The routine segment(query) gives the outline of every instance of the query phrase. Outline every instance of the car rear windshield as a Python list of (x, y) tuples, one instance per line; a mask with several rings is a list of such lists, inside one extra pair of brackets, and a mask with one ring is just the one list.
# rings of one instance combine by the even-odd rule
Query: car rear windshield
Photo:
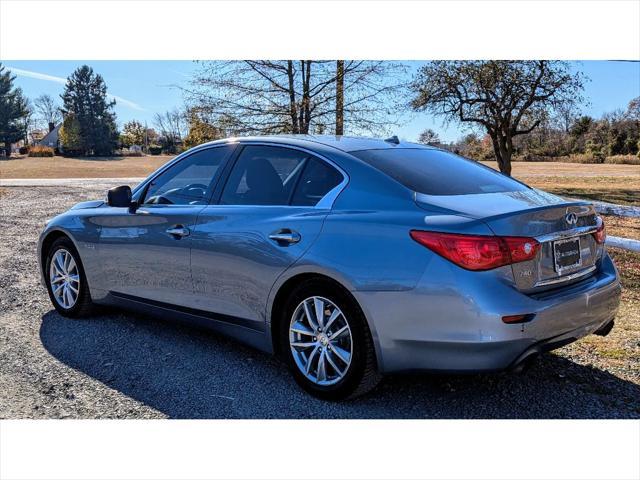
[(388, 149), (355, 151), (350, 153), (385, 173), (410, 189), (428, 195), (459, 195), (517, 191), (528, 190), (526, 186), (490, 168), (476, 162), (445, 151), (426, 149)]

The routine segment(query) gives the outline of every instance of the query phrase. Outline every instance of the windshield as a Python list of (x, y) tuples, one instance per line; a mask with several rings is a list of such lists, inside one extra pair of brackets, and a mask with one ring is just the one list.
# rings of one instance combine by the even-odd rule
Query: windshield
[(518, 191), (529, 190), (526, 186), (490, 168), (476, 162), (445, 151), (426, 149), (388, 149), (355, 151), (350, 153), (385, 173), (410, 189), (417, 192), (429, 195), (460, 195)]

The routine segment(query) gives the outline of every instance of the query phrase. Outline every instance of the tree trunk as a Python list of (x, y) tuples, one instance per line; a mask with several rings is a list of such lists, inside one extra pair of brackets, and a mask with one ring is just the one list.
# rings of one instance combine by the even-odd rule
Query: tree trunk
[(336, 65), (336, 112), (335, 135), (344, 135), (344, 60), (337, 60)]
[(287, 63), (287, 71), (289, 92), (290, 106), (290, 113), (291, 121), (292, 133), (296, 134), (299, 133), (299, 129), (298, 124), (296, 106), (295, 87), (294, 80), (293, 63), (290, 59)]
[(499, 133), (490, 133), (495, 154), (499, 169), (505, 175), (511, 176), (511, 159), (513, 151), (513, 146), (511, 137), (506, 136), (498, 132)]

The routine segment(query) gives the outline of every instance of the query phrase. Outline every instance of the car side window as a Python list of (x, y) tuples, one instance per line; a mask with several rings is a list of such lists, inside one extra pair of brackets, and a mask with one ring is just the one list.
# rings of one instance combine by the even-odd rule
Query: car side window
[(233, 147), (228, 146), (200, 150), (190, 155), (155, 178), (148, 187), (142, 203), (146, 205), (203, 205), (207, 203), (208, 196), (221, 166)]
[(342, 174), (333, 167), (326, 163), (315, 158), (310, 158), (307, 163), (297, 185), (290, 205), (299, 206), (314, 206), (330, 191), (342, 182), (343, 178)]
[(270, 146), (250, 145), (244, 147), (235, 164), (230, 174), (221, 196), (220, 203), (227, 205), (288, 205), (298, 179), (310, 154), (297, 150)]

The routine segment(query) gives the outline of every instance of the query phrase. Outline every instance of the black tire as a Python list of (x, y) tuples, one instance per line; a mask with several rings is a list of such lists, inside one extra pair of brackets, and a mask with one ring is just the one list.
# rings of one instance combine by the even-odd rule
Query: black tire
[[(373, 343), (366, 319), (358, 304), (349, 293), (327, 281), (316, 279), (311, 279), (301, 283), (292, 291), (284, 305), (279, 323), (279, 331), (281, 350), (282, 355), (297, 383), (306, 391), (316, 397), (326, 400), (336, 401), (356, 397), (364, 394), (375, 388), (382, 376), (377, 372), (377, 365)], [(289, 329), (294, 312), (303, 300), (314, 296), (326, 298), (336, 305), (343, 313), (348, 322), (352, 337), (353, 351), (351, 362), (345, 375), (339, 382), (332, 385), (319, 385), (306, 377), (297, 366), (289, 342)]]
[[(91, 315), (94, 311), (94, 307), (87, 282), (85, 272), (79, 255), (72, 241), (66, 237), (61, 237), (54, 241), (47, 254), (43, 272), (47, 289), (51, 302), (56, 310), (62, 315), (67, 317), (76, 318), (85, 317)], [(80, 279), (78, 297), (76, 301), (70, 308), (66, 308), (57, 301), (53, 292), (49, 274), (51, 263), (56, 252), (63, 249), (70, 253), (77, 266)]]

